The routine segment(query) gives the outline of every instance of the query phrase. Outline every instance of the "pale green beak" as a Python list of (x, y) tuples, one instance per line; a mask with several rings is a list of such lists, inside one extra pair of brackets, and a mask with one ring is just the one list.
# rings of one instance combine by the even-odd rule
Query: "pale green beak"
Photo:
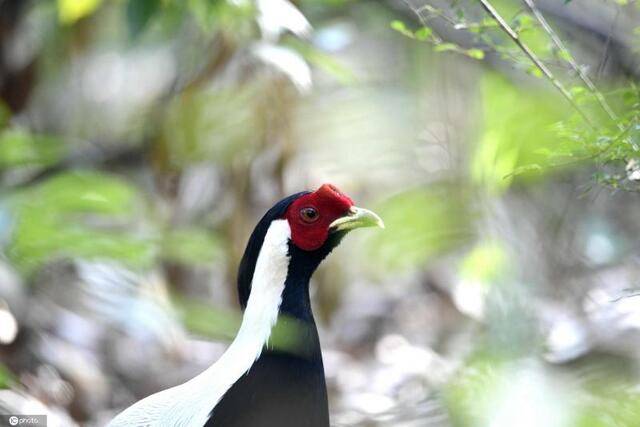
[(349, 210), (348, 214), (332, 222), (329, 227), (331, 231), (335, 231), (352, 230), (357, 228), (370, 227), (377, 227), (384, 228), (384, 224), (382, 220), (378, 215), (371, 211), (366, 209), (353, 206)]

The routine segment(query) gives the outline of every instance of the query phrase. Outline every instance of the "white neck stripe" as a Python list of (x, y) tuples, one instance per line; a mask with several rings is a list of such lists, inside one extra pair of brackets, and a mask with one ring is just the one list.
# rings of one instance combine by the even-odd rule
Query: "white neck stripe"
[(250, 295), (239, 332), (227, 350), (216, 363), (197, 376), (185, 383), (150, 396), (138, 402), (121, 413), (111, 422), (110, 427), (130, 426), (183, 426), (204, 425), (211, 411), (235, 382), (248, 371), (260, 355), (278, 318), (278, 314), (289, 266), (288, 244), (291, 233), (287, 220), (276, 220), (271, 223), (266, 234), (255, 266)]

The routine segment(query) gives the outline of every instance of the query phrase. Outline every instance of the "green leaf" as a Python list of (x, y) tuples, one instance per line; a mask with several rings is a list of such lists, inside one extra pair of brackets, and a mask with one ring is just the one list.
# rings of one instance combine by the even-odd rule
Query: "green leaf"
[(399, 20), (395, 20), (390, 23), (390, 27), (396, 31), (410, 38), (415, 39), (414, 32), (413, 32), (407, 28), (406, 24), (403, 22)]
[(584, 87), (580, 86), (574, 86), (570, 88), (570, 91), (573, 96), (579, 96), (585, 93), (586, 91), (586, 89)]
[[(512, 175), (518, 175), (529, 172), (538, 172), (543, 170), (542, 166), (541, 166), (537, 164), (527, 164), (529, 165), (524, 165), (516, 167), (511, 174)], [(538, 150), (534, 150), (535, 153), (540, 154), (544, 154), (549, 152), (551, 150), (545, 149), (542, 149)]]
[(533, 17), (527, 14), (522, 14), (518, 16), (514, 25), (514, 29), (518, 32), (523, 32), (531, 29), (534, 28), (534, 21)]
[(527, 73), (534, 76), (538, 78), (542, 78), (543, 77), (543, 73), (542, 72), (537, 66), (533, 65), (532, 65), (527, 68)]
[(35, 135), (31, 134), (26, 131), (18, 129), (9, 129), (4, 131), (0, 132), (0, 168), (6, 168), (20, 166), (48, 166), (56, 163), (66, 154), (66, 147), (62, 141), (54, 137)]
[(455, 44), (451, 43), (440, 43), (435, 46), (434, 50), (437, 52), (455, 51), (459, 50), (459, 46)]
[(338, 61), (333, 57), (320, 52), (315, 52), (308, 55), (303, 55), (311, 64), (321, 69), (334, 78), (343, 85), (353, 85), (357, 80), (356, 76), (352, 70), (345, 65)]
[(416, 31), (415, 30), (414, 36), (417, 40), (424, 41), (428, 40), (432, 35), (433, 33), (432, 29), (428, 27), (424, 26)]
[(573, 58), (571, 54), (568, 50), (564, 49), (562, 49), (558, 51), (558, 56), (562, 59), (566, 61), (571, 61)]
[(90, 15), (95, 12), (102, 2), (102, 0), (57, 0), (59, 21), (64, 24), (72, 24), (80, 19)]
[(311, 64), (321, 69), (342, 84), (346, 85), (350, 85), (355, 83), (357, 79), (353, 71), (330, 55), (327, 54), (307, 43), (296, 39), (292, 38), (287, 41), (286, 45), (289, 46), (301, 55), (306, 60)]
[(484, 59), (485, 55), (484, 51), (483, 51), (479, 49), (469, 49), (465, 51), (466, 55), (474, 59), (476, 59), (480, 60)]
[(161, 4), (160, 0), (129, 0), (126, 7), (126, 12), (127, 24), (129, 32), (132, 37), (137, 37), (145, 30), (149, 22), (154, 15), (158, 11)]

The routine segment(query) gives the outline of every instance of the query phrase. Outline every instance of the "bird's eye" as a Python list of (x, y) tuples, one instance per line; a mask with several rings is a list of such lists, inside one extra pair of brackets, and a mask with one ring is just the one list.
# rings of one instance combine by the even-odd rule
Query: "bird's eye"
[(315, 208), (311, 207), (305, 207), (300, 210), (300, 216), (303, 221), (307, 223), (312, 223), (316, 221), (319, 217), (318, 211)]

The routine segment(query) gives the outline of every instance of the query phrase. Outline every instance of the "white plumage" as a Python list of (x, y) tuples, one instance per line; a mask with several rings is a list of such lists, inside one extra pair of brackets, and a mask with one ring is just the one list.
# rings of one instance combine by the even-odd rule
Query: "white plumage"
[(250, 294), (240, 329), (235, 339), (219, 360), (199, 375), (185, 383), (149, 396), (126, 409), (113, 419), (107, 427), (188, 427), (205, 425), (211, 411), (229, 389), (242, 375), (246, 373), (259, 356), (277, 320), (289, 264), (288, 245), (291, 233), (287, 220), (277, 220), (272, 222), (267, 232), (255, 267)]
[(283, 32), (290, 31), (294, 34), (300, 37), (306, 37), (311, 33), (312, 27), (304, 15), (288, 0), (256, 0), (258, 12), (257, 20), (263, 34), (264, 39), (272, 41), (276, 40)]

